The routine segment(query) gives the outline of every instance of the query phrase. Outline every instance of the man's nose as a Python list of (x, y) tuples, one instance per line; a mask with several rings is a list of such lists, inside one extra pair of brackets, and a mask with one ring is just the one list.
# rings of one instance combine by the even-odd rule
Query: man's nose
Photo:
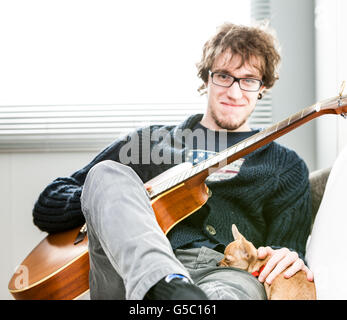
[(237, 81), (233, 81), (235, 82), (228, 88), (227, 93), (228, 96), (234, 99), (238, 99), (242, 98), (242, 90), (241, 90), (238, 82)]

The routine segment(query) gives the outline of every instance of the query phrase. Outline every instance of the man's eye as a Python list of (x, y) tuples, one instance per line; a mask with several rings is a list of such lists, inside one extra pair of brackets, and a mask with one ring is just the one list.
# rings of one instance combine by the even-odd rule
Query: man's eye
[(229, 76), (224, 74), (216, 74), (217, 78), (221, 80), (225, 80), (229, 79)]
[(246, 79), (242, 79), (244, 83), (249, 84), (253, 84), (257, 83), (257, 80), (248, 78)]

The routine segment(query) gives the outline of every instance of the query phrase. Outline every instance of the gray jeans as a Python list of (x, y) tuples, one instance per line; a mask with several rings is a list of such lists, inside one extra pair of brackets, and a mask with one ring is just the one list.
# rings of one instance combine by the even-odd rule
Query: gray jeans
[(216, 263), (222, 258), (222, 254), (205, 247), (187, 250), (179, 250), (173, 251), (169, 241), (158, 225), (146, 191), (141, 180), (133, 170), (129, 167), (110, 160), (106, 160), (99, 163), (90, 170), (85, 181), (81, 198), (82, 209), (86, 219), (88, 234), (90, 266), (90, 293), (91, 299), (142, 299), (151, 287), (168, 274), (177, 273), (184, 275), (205, 291), (210, 299), (267, 299), (263, 285), (251, 275), (246, 272), (230, 268), (216, 267)]

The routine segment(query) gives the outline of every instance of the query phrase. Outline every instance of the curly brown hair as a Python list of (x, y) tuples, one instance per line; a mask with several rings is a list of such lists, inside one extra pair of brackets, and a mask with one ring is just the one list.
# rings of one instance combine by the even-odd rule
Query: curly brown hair
[(252, 58), (258, 58), (260, 62), (260, 66), (256, 66), (262, 75), (262, 79), (264, 86), (268, 89), (272, 87), (278, 78), (278, 69), (281, 58), (279, 52), (279, 46), (273, 30), (270, 29), (268, 25), (264, 23), (252, 27), (240, 25), (236, 25), (231, 23), (225, 23), (217, 29), (216, 34), (209, 39), (204, 45), (203, 50), (203, 54), (200, 62), (196, 64), (198, 71), (198, 75), (204, 83), (197, 90), (203, 94), (207, 84), (209, 75), (209, 71), (212, 67), (216, 57), (228, 50), (233, 54), (238, 54), (241, 58), (240, 68), (245, 62), (250, 63)]

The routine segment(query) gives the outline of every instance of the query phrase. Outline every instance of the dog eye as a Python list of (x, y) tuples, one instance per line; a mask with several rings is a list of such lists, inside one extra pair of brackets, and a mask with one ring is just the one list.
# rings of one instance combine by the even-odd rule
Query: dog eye
[(230, 255), (226, 255), (224, 259), (228, 262), (232, 262), (233, 261), (233, 257)]

